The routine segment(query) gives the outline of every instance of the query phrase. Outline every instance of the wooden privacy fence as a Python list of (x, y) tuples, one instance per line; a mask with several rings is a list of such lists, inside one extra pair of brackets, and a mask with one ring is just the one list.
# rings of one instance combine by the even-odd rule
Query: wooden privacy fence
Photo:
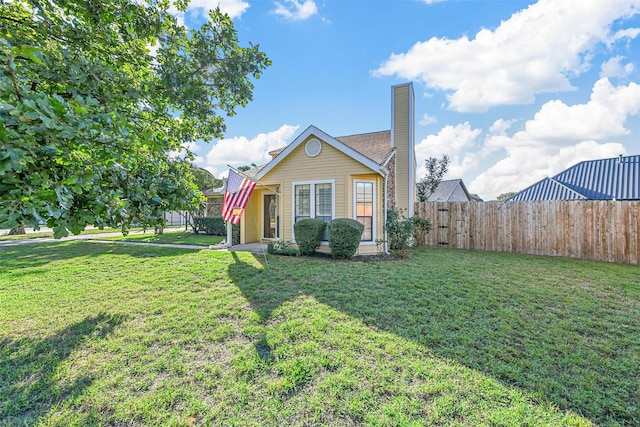
[(416, 243), (424, 245), (541, 255), (560, 256), (624, 263), (640, 264), (640, 201), (538, 201), (534, 202), (424, 202), (416, 203), (415, 215), (430, 220), (432, 227), (429, 233), (416, 236)]

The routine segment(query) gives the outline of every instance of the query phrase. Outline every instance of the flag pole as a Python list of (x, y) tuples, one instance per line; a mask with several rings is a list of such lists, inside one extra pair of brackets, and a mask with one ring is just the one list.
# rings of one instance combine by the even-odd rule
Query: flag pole
[(254, 178), (249, 176), (235, 168), (229, 165), (227, 165), (229, 168), (239, 175), (243, 177), (252, 181), (256, 182), (256, 184), (267, 189), (272, 192), (278, 196), (280, 196), (280, 193), (272, 188), (266, 185), (261, 183), (257, 180)]
[(232, 225), (231, 221), (227, 221), (227, 245), (226, 243), (227, 248), (231, 248), (232, 246), (232, 240), (233, 236), (232, 229), (233, 225)]

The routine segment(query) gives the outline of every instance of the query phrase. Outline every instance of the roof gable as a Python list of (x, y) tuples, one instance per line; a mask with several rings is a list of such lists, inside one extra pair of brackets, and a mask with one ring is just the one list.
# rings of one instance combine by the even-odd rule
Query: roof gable
[(452, 180), (445, 180), (440, 182), (436, 188), (433, 194), (432, 193), (427, 200), (431, 202), (436, 201), (450, 201), (451, 197), (457, 188), (461, 188), (465, 195), (468, 201), (472, 199), (462, 180), (463, 179), (456, 179)]
[(640, 199), (640, 154), (631, 156), (602, 159), (581, 162), (563, 171), (551, 178), (546, 178), (525, 189), (508, 199), (508, 201), (529, 200), (565, 200), (580, 199), (603, 200), (629, 200)]
[(544, 200), (567, 200), (586, 199), (586, 196), (555, 180), (547, 177), (542, 180), (519, 192), (506, 200), (507, 201), (521, 201)]
[(380, 172), (381, 167), (380, 163), (364, 154), (338, 139), (331, 136), (312, 125), (305, 130), (288, 145), (273, 159), (268, 163), (256, 174), (256, 178), (260, 179), (272, 170), (308, 138), (313, 135), (344, 154), (376, 172)]

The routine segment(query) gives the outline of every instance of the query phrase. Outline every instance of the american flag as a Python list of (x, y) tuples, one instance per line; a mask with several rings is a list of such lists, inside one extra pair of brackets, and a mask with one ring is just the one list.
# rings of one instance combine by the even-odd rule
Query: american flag
[(249, 198), (256, 185), (256, 182), (242, 177), (232, 170), (230, 169), (227, 184), (227, 188), (224, 197), (222, 211), (222, 215), (225, 221), (229, 221), (233, 224), (238, 224), (243, 214)]

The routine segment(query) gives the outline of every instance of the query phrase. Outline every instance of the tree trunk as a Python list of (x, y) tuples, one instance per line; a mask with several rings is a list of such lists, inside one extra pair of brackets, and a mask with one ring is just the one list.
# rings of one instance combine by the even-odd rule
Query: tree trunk
[(22, 235), (26, 234), (26, 231), (24, 225), (21, 226), (16, 228), (14, 228), (9, 231), (9, 235)]
[(163, 234), (163, 230), (165, 229), (162, 228), (155, 228), (154, 230), (154, 234), (158, 235), (162, 235)]

